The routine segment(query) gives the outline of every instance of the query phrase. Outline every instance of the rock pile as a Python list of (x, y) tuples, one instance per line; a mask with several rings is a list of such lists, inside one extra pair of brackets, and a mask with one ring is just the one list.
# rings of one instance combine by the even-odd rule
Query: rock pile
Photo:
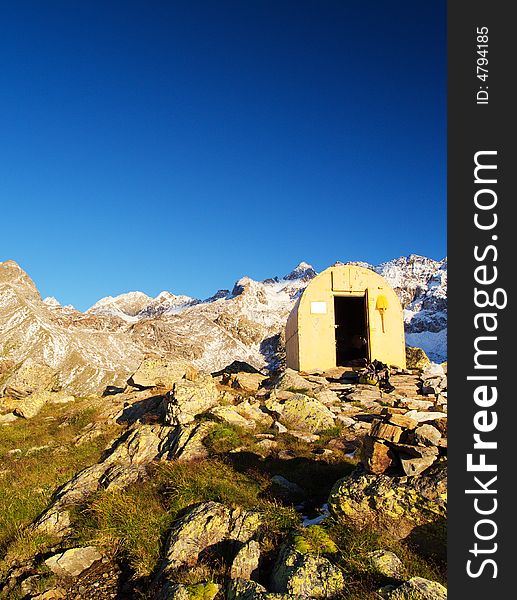
[(405, 475), (412, 476), (419, 474), (432, 465), (439, 456), (440, 452), (444, 454), (446, 450), (447, 444), (439, 429), (433, 425), (435, 419), (431, 416), (428, 422), (421, 423), (410, 416), (392, 412), (388, 409), (384, 409), (383, 414), (372, 420), (370, 432), (364, 439), (361, 449), (361, 461), (367, 472), (374, 474), (381, 474), (392, 468), (401, 467)]

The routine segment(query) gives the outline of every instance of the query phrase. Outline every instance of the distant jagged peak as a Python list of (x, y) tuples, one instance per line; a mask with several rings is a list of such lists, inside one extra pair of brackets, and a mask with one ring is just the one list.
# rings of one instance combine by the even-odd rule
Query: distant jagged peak
[(151, 301), (152, 304), (161, 304), (159, 303), (168, 304), (186, 304), (190, 303), (199, 302), (196, 298), (186, 295), (177, 295), (172, 293), (168, 291), (162, 291), (153, 299)]
[(86, 311), (87, 313), (100, 314), (110, 314), (121, 313), (131, 317), (134, 317), (152, 301), (151, 297), (144, 293), (139, 291), (133, 291), (114, 296), (107, 296), (101, 299)]
[(117, 303), (121, 304), (127, 301), (146, 301), (148, 302), (152, 300), (152, 298), (146, 294), (140, 291), (132, 291), (124, 293), (115, 296), (110, 295), (103, 298), (96, 302), (89, 310), (93, 309), (94, 307), (98, 307), (103, 306), (109, 304)]
[(283, 277), (284, 280), (288, 280), (290, 281), (295, 280), (308, 281), (314, 278), (317, 274), (313, 267), (309, 264), (303, 261), (302, 261), (288, 274)]
[(263, 287), (264, 284), (253, 279), (248, 276), (243, 276), (235, 283), (231, 293), (231, 297), (236, 297), (242, 294), (247, 291), (251, 291)]
[(176, 314), (184, 309), (199, 303), (201, 301), (188, 295), (176, 295), (168, 291), (162, 291), (153, 299), (146, 303), (144, 307), (139, 312), (137, 316), (142, 318), (157, 317), (161, 315)]
[(42, 302), (50, 309), (56, 311), (62, 311), (68, 313), (72, 311), (76, 311), (75, 307), (71, 304), (66, 305), (62, 305), (56, 298), (52, 296), (47, 296)]
[(437, 261), (431, 258), (412, 253), (406, 256), (402, 256), (382, 263), (377, 266), (378, 271), (384, 268), (388, 268), (392, 266), (407, 268), (416, 272), (431, 268), (434, 269), (439, 268), (442, 261)]
[(208, 298), (203, 301), (203, 303), (209, 303), (214, 302), (218, 300), (224, 299), (228, 299), (231, 293), (230, 290), (224, 289), (220, 289), (214, 294)]
[(53, 296), (49, 296), (45, 298), (44, 297), (43, 301), (47, 306), (52, 307), (60, 307), (62, 306), (60, 302), (54, 297)]

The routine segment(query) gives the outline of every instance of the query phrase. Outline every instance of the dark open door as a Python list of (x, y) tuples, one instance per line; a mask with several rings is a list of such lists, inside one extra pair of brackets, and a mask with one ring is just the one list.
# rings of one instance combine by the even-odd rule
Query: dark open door
[(335, 329), (336, 355), (336, 366), (346, 366), (355, 364), (359, 364), (369, 359), (368, 334), (367, 307), (366, 295), (358, 297), (344, 296), (334, 296)]

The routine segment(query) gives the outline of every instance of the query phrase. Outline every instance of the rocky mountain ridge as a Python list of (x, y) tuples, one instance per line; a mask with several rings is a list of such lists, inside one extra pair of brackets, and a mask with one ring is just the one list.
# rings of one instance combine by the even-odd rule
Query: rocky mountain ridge
[[(105, 298), (83, 313), (70, 306), (62, 306), (53, 298), (42, 299), (30, 277), (12, 260), (0, 264), (0, 393), (17, 393), (32, 389), (45, 370), (46, 377), (54, 378), (56, 389), (64, 388), (79, 394), (97, 393), (109, 386), (122, 385), (146, 355), (185, 358), (201, 369), (214, 372), (237, 360), (248, 362), (257, 368), (274, 367), (281, 363), (283, 330), (288, 315), (297, 298), (316, 273), (308, 263), (300, 263), (289, 275), (258, 281), (243, 276), (230, 291), (221, 290), (205, 301), (164, 291), (154, 299), (139, 291)], [(447, 262), (412, 255), (376, 266), (365, 265), (384, 275), (397, 292), (404, 306), (408, 343), (423, 347), (434, 361), (445, 359)]]
[[(405, 321), (408, 344), (423, 348), (431, 357), (441, 361), (446, 359), (447, 295), (447, 259), (440, 261), (412, 254), (391, 260), (376, 266), (366, 262), (340, 263), (335, 264), (356, 264), (372, 270), (383, 276), (395, 290), (404, 308)], [(318, 273), (307, 262), (301, 262), (293, 271), (281, 278), (275, 277), (260, 281), (256, 281), (248, 277), (244, 277), (237, 281), (231, 293), (226, 290), (221, 290), (207, 300), (201, 300), (186, 296), (176, 296), (168, 292), (163, 292), (153, 299), (140, 292), (132, 292), (115, 297), (104, 298), (88, 309), (87, 313), (116, 316), (132, 321), (169, 314), (179, 314), (192, 306), (235, 298), (245, 291), (249, 295), (255, 295), (260, 303), (268, 305), (268, 309), (274, 313), (279, 311), (282, 318), (288, 295), (292, 304), (306, 286)], [(138, 310), (133, 309), (136, 297), (140, 303)]]

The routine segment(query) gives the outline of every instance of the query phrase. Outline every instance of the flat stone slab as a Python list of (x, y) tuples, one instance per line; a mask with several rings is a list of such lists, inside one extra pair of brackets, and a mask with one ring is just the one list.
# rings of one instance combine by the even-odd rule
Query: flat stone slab
[(66, 576), (77, 577), (96, 562), (103, 557), (99, 552), (96, 547), (92, 546), (87, 547), (81, 547), (70, 549), (62, 553), (52, 556), (45, 561), (45, 563), (51, 571), (60, 576)]
[(404, 414), (405, 416), (410, 417), (419, 423), (430, 422), (442, 418), (446, 418), (448, 414), (441, 412), (431, 412), (411, 410)]

